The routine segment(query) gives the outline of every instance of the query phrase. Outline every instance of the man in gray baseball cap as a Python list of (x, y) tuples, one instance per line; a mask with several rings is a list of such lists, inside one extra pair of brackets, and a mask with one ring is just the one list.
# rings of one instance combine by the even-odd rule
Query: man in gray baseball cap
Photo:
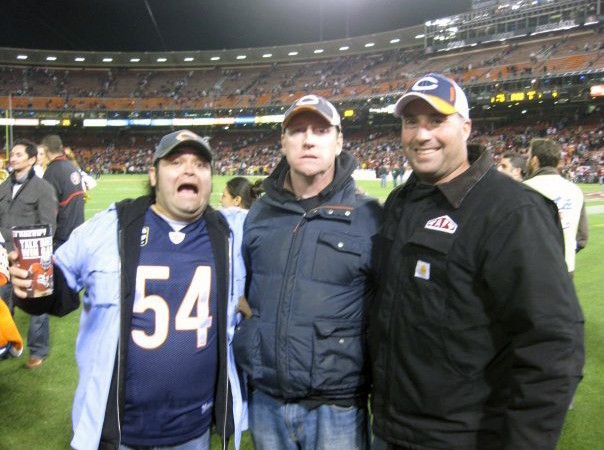
[(263, 184), (266, 193), (254, 203), (246, 220), (242, 250), (250, 267), (247, 297), (253, 314), (239, 326), (234, 338), (236, 360), (250, 381), (250, 428), (256, 450), (303, 448), (353, 449), (364, 450), (369, 448), (367, 395), (369, 387), (368, 366), (366, 355), (366, 314), (375, 292), (370, 261), (373, 242), (381, 220), (381, 207), (377, 200), (358, 194), (352, 174), (358, 165), (353, 156), (344, 150), (340, 116), (330, 101), (316, 95), (307, 95), (294, 102), (283, 116), (281, 141), (283, 158)]
[(340, 128), (341, 126), (341, 121), (339, 113), (331, 103), (322, 97), (315, 95), (306, 95), (295, 101), (285, 113), (282, 123), (282, 129), (286, 129), (291, 119), (298, 114), (305, 111), (313, 112), (324, 118), (330, 125)]

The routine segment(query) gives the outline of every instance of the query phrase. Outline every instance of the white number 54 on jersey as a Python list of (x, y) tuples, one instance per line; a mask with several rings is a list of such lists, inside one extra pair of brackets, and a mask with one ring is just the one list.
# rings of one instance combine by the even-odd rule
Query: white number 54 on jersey
[[(155, 349), (161, 346), (168, 337), (170, 318), (170, 309), (167, 301), (159, 295), (146, 295), (145, 289), (147, 280), (168, 280), (170, 275), (170, 269), (166, 266), (139, 266), (137, 272), (136, 290), (137, 294), (134, 303), (133, 310), (134, 314), (141, 314), (148, 310), (153, 310), (155, 318), (155, 328), (151, 335), (142, 330), (132, 330), (132, 336), (134, 343), (145, 349)], [(197, 268), (185, 295), (182, 300), (175, 316), (175, 329), (181, 331), (191, 330), (196, 332), (198, 348), (204, 347), (207, 343), (208, 328), (212, 325), (212, 318), (210, 314), (210, 303), (211, 267), (202, 266)]]

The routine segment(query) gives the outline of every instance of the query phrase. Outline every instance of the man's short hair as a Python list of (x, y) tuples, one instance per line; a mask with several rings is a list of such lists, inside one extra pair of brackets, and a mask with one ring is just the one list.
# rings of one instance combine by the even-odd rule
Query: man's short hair
[(13, 148), (18, 145), (26, 147), (25, 148), (25, 152), (27, 153), (29, 159), (30, 158), (34, 157), (37, 159), (38, 152), (37, 151), (37, 145), (33, 142), (29, 140), (25, 139), (18, 139), (13, 142)]
[(508, 152), (503, 155), (501, 159), (508, 159), (512, 167), (520, 169), (522, 174), (525, 174), (527, 164), (526, 157), (520, 154), (512, 152)]
[(530, 141), (530, 151), (531, 157), (535, 156), (538, 159), (540, 167), (552, 167), (556, 168), (560, 160), (561, 154), (561, 148), (559, 144), (551, 139), (543, 138), (535, 138)]
[(49, 153), (56, 154), (63, 154), (64, 152), (63, 146), (61, 138), (57, 135), (46, 135), (42, 140), (40, 144), (46, 148)]

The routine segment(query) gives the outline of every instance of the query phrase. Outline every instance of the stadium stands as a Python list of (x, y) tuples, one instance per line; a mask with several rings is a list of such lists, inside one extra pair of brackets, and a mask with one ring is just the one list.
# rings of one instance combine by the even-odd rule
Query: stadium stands
[[(165, 130), (140, 127), (91, 130), (80, 127), (84, 118), (153, 118), (231, 114), (235, 110), (243, 115), (278, 114), (297, 97), (310, 92), (325, 96), (343, 109), (352, 108), (354, 118), (343, 121), (347, 147), (358, 157), (361, 167), (371, 169), (384, 165), (402, 164), (397, 121), (383, 112), (417, 75), (433, 71), (447, 74), (464, 86), (473, 107), (474, 140), (488, 146), (497, 159), (502, 152), (524, 150), (530, 138), (547, 134), (561, 141), (565, 150), (565, 173), (591, 181), (602, 175), (604, 143), (604, 121), (602, 117), (603, 102), (590, 104), (589, 86), (600, 82), (604, 67), (603, 27), (587, 26), (564, 31), (554, 31), (511, 41), (497, 40), (444, 52), (430, 51), (423, 45), (297, 62), (194, 66), (187, 68), (67, 67), (13, 64), (0, 67), (0, 106), (4, 115), (9, 108), (13, 117), (43, 117), (68, 118), (73, 127), (57, 130), (75, 150), (82, 166), (95, 173), (140, 172), (147, 169), (153, 150), (152, 145)], [(201, 132), (212, 136), (212, 144), (217, 151), (216, 171), (226, 174), (267, 174), (280, 158), (278, 126), (267, 124), (262, 126), (204, 127)], [(523, 95), (528, 91), (550, 96), (548, 102), (536, 101), (524, 109), (515, 94)], [(45, 130), (15, 128), (13, 133), (39, 139)]]

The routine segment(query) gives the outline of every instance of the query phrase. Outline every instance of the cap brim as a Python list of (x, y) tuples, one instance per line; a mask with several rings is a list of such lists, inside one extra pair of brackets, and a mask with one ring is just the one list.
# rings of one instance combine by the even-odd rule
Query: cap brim
[(294, 117), (300, 113), (306, 111), (310, 111), (315, 113), (319, 115), (325, 119), (329, 124), (335, 126), (339, 126), (339, 124), (332, 124), (332, 118), (324, 114), (317, 108), (312, 105), (301, 105), (292, 111), (291, 111), (289, 115), (283, 120), (282, 124), (282, 128), (285, 129), (293, 117)]
[(431, 105), (434, 109), (442, 114), (449, 115), (456, 113), (457, 111), (454, 106), (438, 97), (420, 93), (408, 93), (404, 95), (397, 101), (394, 111), (394, 116), (401, 118), (403, 110), (411, 101), (420, 99), (425, 101)]

